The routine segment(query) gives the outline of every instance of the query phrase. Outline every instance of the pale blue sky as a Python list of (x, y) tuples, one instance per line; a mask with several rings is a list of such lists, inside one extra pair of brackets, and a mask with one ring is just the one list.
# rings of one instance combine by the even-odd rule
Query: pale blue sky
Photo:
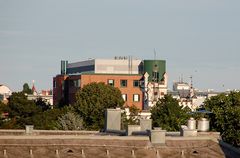
[(0, 83), (5, 84), (13, 90), (21, 90), (24, 82), (28, 82), (31, 86), (31, 82), (34, 78), (38, 90), (52, 88), (52, 77), (60, 72), (60, 60), (65, 59), (71, 62), (83, 60), (90, 58), (111, 58), (122, 55), (131, 55), (140, 59), (153, 59), (154, 55), (153, 50), (156, 49), (158, 59), (165, 59), (167, 62), (167, 70), (169, 77), (169, 88), (172, 88), (172, 81), (177, 80), (182, 73), (186, 82), (189, 82), (189, 76), (193, 75), (194, 86), (202, 90), (210, 88), (217, 90), (234, 89), (240, 89), (240, 0), (84, 0), (12, 0), (0, 0)]

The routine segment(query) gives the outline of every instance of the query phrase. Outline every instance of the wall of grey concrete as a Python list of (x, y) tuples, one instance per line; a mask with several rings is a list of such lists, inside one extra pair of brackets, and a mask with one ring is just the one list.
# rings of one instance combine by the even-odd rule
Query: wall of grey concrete
[(128, 125), (127, 130), (127, 134), (128, 136), (133, 134), (133, 132), (141, 131), (141, 127), (138, 125)]
[(150, 140), (152, 144), (165, 144), (166, 140), (166, 130), (151, 130), (150, 135)]
[(140, 119), (140, 121), (141, 131), (152, 130), (152, 119)]
[(121, 109), (107, 109), (105, 113), (105, 131), (108, 131), (121, 130)]

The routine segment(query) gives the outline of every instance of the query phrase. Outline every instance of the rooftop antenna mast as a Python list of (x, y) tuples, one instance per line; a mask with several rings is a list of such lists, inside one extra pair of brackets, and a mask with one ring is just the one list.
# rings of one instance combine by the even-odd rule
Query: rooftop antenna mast
[(153, 70), (153, 74), (152, 79), (154, 83), (153, 84), (153, 93), (154, 99), (152, 100), (157, 101), (157, 95), (154, 94), (157, 94), (157, 88), (155, 83), (157, 82), (157, 68), (156, 55), (156, 51), (154, 47), (154, 59)]
[(190, 87), (192, 90), (193, 86), (193, 78), (191, 74), (190, 79)]
[(181, 74), (181, 81), (179, 82), (183, 83), (183, 74)]
[(154, 60), (156, 63), (156, 51), (154, 47)]
[(152, 79), (155, 83), (157, 80), (157, 76), (156, 75), (157, 71), (157, 67), (156, 56), (156, 51), (154, 47), (154, 59), (153, 72), (153, 77), (152, 75), (153, 78)]
[(193, 78), (191, 74), (190, 79), (190, 98), (191, 100), (194, 95), (193, 84)]

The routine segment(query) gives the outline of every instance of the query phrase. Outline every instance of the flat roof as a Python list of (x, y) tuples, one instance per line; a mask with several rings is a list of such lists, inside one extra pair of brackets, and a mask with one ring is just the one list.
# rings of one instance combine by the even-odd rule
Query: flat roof
[(100, 158), (115, 157), (135, 157), (139, 158), (164, 157), (206, 157), (211, 158), (220, 157), (239, 157), (238, 153), (234, 153), (230, 150), (220, 145), (214, 136), (215, 132), (203, 132), (202, 135), (195, 137), (167, 136), (165, 144), (151, 144), (148, 136), (116, 136), (108, 135), (108, 133), (100, 133), (97, 131), (62, 131), (34, 130), (33, 135), (26, 135), (24, 130), (0, 130), (0, 150), (4, 152), (8, 157), (25, 157), (34, 156), (39, 158), (50, 157), (96, 157)]

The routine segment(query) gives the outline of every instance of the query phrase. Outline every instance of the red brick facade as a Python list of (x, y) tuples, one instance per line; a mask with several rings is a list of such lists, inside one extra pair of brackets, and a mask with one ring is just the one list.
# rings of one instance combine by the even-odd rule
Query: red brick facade
[[(136, 85), (134, 87), (134, 81), (136, 82), (142, 79), (142, 75), (132, 75), (104, 74), (81, 74), (83, 75), (78, 75), (66, 77), (60, 76), (55, 77), (54, 80), (57, 84), (56, 89), (55, 87), (53, 91), (54, 97), (54, 104), (58, 103), (60, 95), (59, 93), (63, 92), (67, 93), (65, 95), (61, 94), (61, 96), (65, 96), (65, 101), (66, 99), (69, 104), (73, 104), (75, 101), (75, 97), (76, 91), (85, 85), (94, 82), (104, 82), (105, 84), (109, 84), (109, 82), (113, 81), (114, 85), (112, 86), (119, 88), (122, 94), (126, 96), (125, 106), (130, 106), (134, 105), (138, 107), (138, 108), (142, 110), (143, 106), (143, 93), (140, 88), (140, 87)], [(64, 82), (59, 81), (62, 80), (65, 79), (65, 88), (67, 88), (67, 90), (59, 92), (62, 90), (62, 86), (58, 85)], [(122, 83), (125, 82), (121, 86), (121, 81)]]
[(69, 77), (66, 75), (59, 75), (53, 78), (53, 104), (56, 105), (60, 102), (61, 99), (64, 99), (64, 91), (63, 82)]

